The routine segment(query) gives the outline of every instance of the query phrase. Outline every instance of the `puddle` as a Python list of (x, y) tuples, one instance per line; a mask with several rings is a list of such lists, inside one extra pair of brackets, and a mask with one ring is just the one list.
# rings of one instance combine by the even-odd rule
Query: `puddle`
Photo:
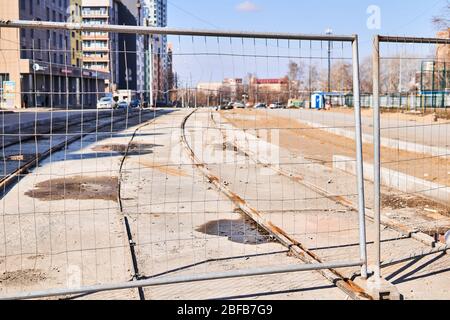
[[(162, 145), (150, 144), (137, 143), (133, 143), (129, 145), (128, 154), (131, 155), (140, 155), (149, 154), (153, 153), (152, 149), (156, 147), (162, 147)], [(92, 148), (93, 151), (100, 152), (114, 152), (124, 154), (127, 152), (128, 144), (108, 144), (106, 145), (100, 145)]]
[(209, 222), (197, 228), (196, 231), (209, 235), (216, 236), (227, 237), (231, 241), (237, 243), (255, 245), (273, 242), (272, 238), (261, 228), (251, 221), (244, 219), (237, 220), (218, 220)]
[(71, 200), (88, 200), (97, 199), (102, 200), (117, 201), (118, 185), (118, 177), (90, 177), (74, 176), (76, 177), (48, 180), (37, 184), (34, 189), (27, 192), (25, 194), (30, 197), (45, 201), (53, 201), (70, 199)]
[(189, 174), (178, 167), (178, 165), (165, 165), (150, 161), (139, 159), (139, 163), (148, 168), (156, 170), (164, 174), (174, 176), (184, 177), (188, 177), (190, 175)]
[(16, 285), (33, 285), (40, 281), (47, 280), (46, 274), (41, 271), (28, 269), (29, 270), (21, 270), (9, 272), (5, 272), (0, 275), (0, 284), (7, 286)]

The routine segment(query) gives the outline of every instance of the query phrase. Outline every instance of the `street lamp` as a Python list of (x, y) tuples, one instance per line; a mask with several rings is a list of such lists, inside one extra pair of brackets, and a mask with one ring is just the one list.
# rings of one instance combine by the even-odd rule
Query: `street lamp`
[[(331, 41), (328, 41), (328, 89), (327, 87), (328, 92), (331, 92)], [(325, 30), (326, 35), (330, 36), (331, 35), (333, 34), (333, 30), (330, 28), (329, 28)]]

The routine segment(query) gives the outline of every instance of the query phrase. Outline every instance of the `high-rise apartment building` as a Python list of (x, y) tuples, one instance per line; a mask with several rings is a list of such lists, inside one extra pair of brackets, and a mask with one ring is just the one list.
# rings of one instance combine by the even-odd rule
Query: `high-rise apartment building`
[[(83, 54), (82, 49), (82, 42), (81, 31), (72, 31), (70, 34), (71, 44), (70, 42), (71, 52), (71, 66), (82, 67), (82, 58)], [(82, 23), (81, 11), (82, 5), (82, 0), (70, 0), (70, 5), (68, 9), (69, 18), (68, 22), (75, 23)]]
[[(93, 92), (97, 88), (103, 89), (107, 74), (83, 69), (77, 66), (76, 46), (72, 52), (72, 40), (76, 41), (76, 36), (65, 30), (13, 29), (1, 28), (0, 49), (3, 53), (0, 62), (0, 86), (7, 80), (8, 88), (8, 94), (2, 94), (1, 101), (2, 107), (12, 108), (31, 107), (58, 107), (95, 106), (96, 97), (88, 92)], [(77, 1), (63, 0), (54, 1), (50, 0), (31, 1), (21, 0), (0, 1), (0, 19), (7, 20), (35, 20), (59, 22), (67, 22), (72, 14), (70, 7), (72, 3), (76, 5)], [(1, 92), (5, 92), (1, 86)]]
[[(168, 82), (167, 69), (168, 65), (167, 58), (167, 36), (163, 35), (144, 36), (139, 46), (143, 47), (144, 55), (139, 58), (143, 61), (144, 69), (139, 71), (138, 76), (138, 81), (146, 97), (154, 103), (158, 100), (168, 101)], [(140, 20), (141, 25), (152, 27), (167, 27), (167, 0), (140, 0)]]
[[(117, 89), (119, 74), (119, 62), (118, 58), (119, 46), (119, 34), (103, 32), (91, 32), (83, 31), (82, 34), (83, 67), (92, 70), (109, 73), (109, 78), (106, 83), (108, 91), (113, 91)], [(95, 24), (99, 25), (112, 24), (119, 24), (119, 0), (82, 0), (82, 22), (86, 24)]]

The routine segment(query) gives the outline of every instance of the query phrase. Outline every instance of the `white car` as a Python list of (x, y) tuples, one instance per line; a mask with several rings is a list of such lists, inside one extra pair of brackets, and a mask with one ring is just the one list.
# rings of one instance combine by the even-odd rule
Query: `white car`
[(285, 107), (280, 103), (273, 103), (271, 104), (270, 104), (269, 108), (272, 109), (281, 109)]
[(233, 102), (233, 106), (236, 108), (241, 109), (245, 109), (245, 105), (243, 103), (239, 102), (235, 102), (234, 104)]
[(97, 103), (97, 109), (112, 109), (116, 108), (117, 104), (112, 97), (102, 97)]

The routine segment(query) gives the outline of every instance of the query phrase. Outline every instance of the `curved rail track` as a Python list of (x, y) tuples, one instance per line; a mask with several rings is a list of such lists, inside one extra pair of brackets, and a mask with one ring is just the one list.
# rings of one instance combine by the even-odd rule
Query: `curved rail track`
[[(387, 266), (399, 263), (440, 252), (446, 252), (450, 247), (449, 245), (441, 244), (437, 243), (434, 238), (422, 232), (413, 229), (395, 220), (385, 216), (381, 216), (381, 224), (386, 227), (396, 231), (404, 236), (398, 238), (398, 240), (409, 238), (412, 238), (430, 247), (416, 252), (412, 252), (404, 256), (389, 259), (381, 262), (382, 266)], [(304, 177), (296, 173), (271, 164), (263, 163), (257, 159), (257, 157), (248, 150), (242, 150), (240, 146), (233, 140), (231, 143), (235, 151), (243, 153), (256, 164), (269, 168), (278, 174), (287, 178), (315, 192), (325, 198), (329, 199), (338, 203), (349, 210), (357, 212), (358, 208), (356, 204), (342, 196), (334, 195), (323, 189), (305, 180)], [(223, 128), (216, 122), (214, 115), (211, 111), (211, 120), (214, 125), (222, 134), (224, 141), (228, 140)], [(372, 210), (366, 207), (366, 219), (374, 223), (374, 214)]]
[[(221, 182), (220, 177), (215, 176), (197, 156), (190, 145), (186, 136), (186, 124), (189, 119), (197, 110), (195, 110), (185, 117), (181, 125), (182, 141), (184, 147), (194, 164), (211, 183), (221, 192), (226, 196), (245, 214), (259, 226), (267, 232), (290, 251), (292, 255), (307, 264), (319, 264), (323, 263), (322, 259), (293, 237), (272, 222), (265, 219), (264, 214), (256, 209), (251, 207), (242, 197), (235, 193)], [(362, 288), (335, 269), (316, 270), (326, 279), (340, 289), (352, 299), (372, 299), (372, 297)]]

